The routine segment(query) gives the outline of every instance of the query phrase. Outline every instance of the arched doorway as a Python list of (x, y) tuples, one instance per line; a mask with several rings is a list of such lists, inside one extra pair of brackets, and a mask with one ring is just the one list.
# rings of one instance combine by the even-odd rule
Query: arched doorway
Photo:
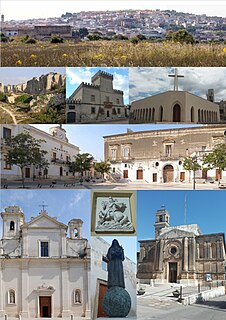
[(175, 104), (173, 108), (173, 122), (181, 122), (181, 108), (179, 104)]
[(169, 182), (173, 182), (174, 180), (174, 169), (172, 165), (166, 165), (163, 169), (163, 182), (165, 183)]

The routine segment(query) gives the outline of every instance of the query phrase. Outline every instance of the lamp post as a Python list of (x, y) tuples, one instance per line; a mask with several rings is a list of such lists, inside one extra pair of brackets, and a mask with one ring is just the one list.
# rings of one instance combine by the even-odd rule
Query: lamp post
[(196, 184), (195, 175), (197, 168), (197, 156), (196, 155), (192, 157), (193, 165), (193, 190), (197, 189), (196, 188)]

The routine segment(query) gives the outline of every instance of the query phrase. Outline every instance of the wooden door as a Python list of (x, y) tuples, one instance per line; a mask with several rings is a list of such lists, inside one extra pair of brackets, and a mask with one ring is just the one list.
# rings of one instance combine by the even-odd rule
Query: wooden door
[(180, 106), (181, 105), (175, 104), (173, 110), (173, 122), (181, 122), (181, 110)]
[(174, 180), (174, 170), (172, 165), (166, 165), (163, 170), (163, 182), (173, 182)]
[(128, 170), (124, 170), (123, 173), (123, 178), (128, 178)]
[(176, 283), (177, 281), (177, 263), (171, 262), (169, 262), (169, 282), (172, 283)]
[(207, 179), (207, 170), (202, 170), (202, 179)]
[(185, 172), (180, 172), (180, 180), (181, 182), (185, 181)]
[(153, 180), (152, 178), (153, 182), (157, 182), (157, 173), (153, 173)]
[(25, 168), (25, 178), (30, 178), (30, 168)]
[(143, 170), (142, 169), (138, 169), (137, 172), (137, 180), (142, 180), (143, 178)]
[(41, 318), (51, 318), (51, 296), (40, 296), (39, 299), (40, 315)]
[(98, 306), (98, 310), (97, 317), (107, 317), (107, 315), (104, 311), (102, 305), (104, 295), (106, 292), (108, 288), (107, 289), (107, 284), (99, 284), (99, 289)]

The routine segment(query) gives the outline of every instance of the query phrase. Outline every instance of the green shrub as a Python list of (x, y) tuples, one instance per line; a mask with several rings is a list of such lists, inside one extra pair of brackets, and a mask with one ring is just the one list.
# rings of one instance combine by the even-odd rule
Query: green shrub
[(139, 40), (137, 37), (132, 37), (130, 40), (131, 43), (134, 44), (138, 44)]
[(62, 38), (56, 37), (52, 37), (51, 42), (52, 43), (63, 43), (64, 41), (64, 39)]
[(6, 96), (7, 98), (6, 94), (5, 94), (1, 92), (0, 93), (0, 101), (5, 102), (6, 100)]
[(27, 104), (31, 102), (30, 101), (34, 98), (32, 96), (25, 94), (24, 95), (18, 96), (15, 100), (15, 102), (16, 104), (21, 103)]
[(36, 44), (37, 41), (33, 38), (30, 38), (26, 40), (25, 43), (28, 44)]

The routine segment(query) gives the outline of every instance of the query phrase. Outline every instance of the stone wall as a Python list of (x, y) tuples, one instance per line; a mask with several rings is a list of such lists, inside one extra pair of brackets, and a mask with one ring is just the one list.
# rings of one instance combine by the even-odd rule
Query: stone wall
[(53, 91), (58, 88), (62, 88), (65, 87), (66, 78), (65, 75), (62, 75), (58, 73), (50, 72), (50, 73), (36, 77), (32, 78), (34, 79), (29, 80), (25, 83), (14, 85), (5, 85), (2, 83), (0, 83), (0, 92), (7, 93), (25, 93), (34, 95), (43, 94), (50, 91)]

